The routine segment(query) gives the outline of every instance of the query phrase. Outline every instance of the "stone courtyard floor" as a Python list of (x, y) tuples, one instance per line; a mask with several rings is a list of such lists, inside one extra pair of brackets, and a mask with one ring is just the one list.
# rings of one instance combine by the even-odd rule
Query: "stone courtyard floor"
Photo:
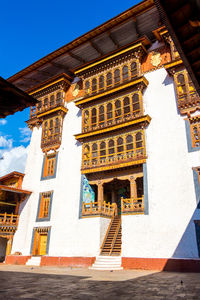
[(200, 300), (200, 273), (179, 273), (161, 272), (136, 270), (120, 271), (99, 271), (76, 268), (37, 267), (23, 266), (12, 266), (0, 264), (0, 300), (28, 299), (35, 300), (43, 299), (47, 300), (68, 299), (115, 299), (156, 300), (167, 299), (172, 300), (177, 299)]

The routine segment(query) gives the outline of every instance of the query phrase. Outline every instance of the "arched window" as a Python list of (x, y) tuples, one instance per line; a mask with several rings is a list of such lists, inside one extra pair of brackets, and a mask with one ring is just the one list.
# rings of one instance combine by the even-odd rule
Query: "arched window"
[(138, 132), (135, 137), (136, 143), (136, 148), (142, 148), (143, 147), (142, 134), (141, 132)]
[(90, 153), (90, 149), (89, 145), (86, 145), (84, 148), (84, 160), (87, 160), (85, 161), (89, 160)]
[(95, 162), (97, 161), (97, 144), (95, 143), (93, 144), (92, 145), (92, 161)]
[(106, 77), (107, 87), (108, 87), (112, 85), (112, 73), (110, 72), (109, 73), (108, 72)]
[(113, 118), (113, 113), (112, 109), (113, 111), (113, 107), (112, 103), (108, 103), (107, 106), (107, 123), (108, 125), (112, 124)]
[(45, 98), (44, 101), (44, 109), (47, 109), (48, 107), (48, 98)]
[(117, 153), (121, 155), (123, 152), (124, 151), (123, 138), (119, 137), (117, 140)]
[(54, 123), (52, 119), (51, 118), (49, 125), (49, 126), (50, 140), (53, 136), (53, 132), (54, 130), (53, 126), (54, 128), (53, 123)]
[(94, 94), (97, 90), (97, 80), (98, 79), (94, 78), (92, 80), (92, 91)]
[(106, 143), (105, 142), (101, 142), (100, 145), (100, 159), (104, 159), (106, 156)]
[(99, 78), (99, 90), (104, 89), (104, 77), (102, 74)]
[(139, 94), (138, 96), (138, 94), (134, 94), (132, 97), (133, 112), (134, 113), (136, 113), (140, 111)]
[(51, 95), (50, 100), (50, 105), (51, 107), (54, 106), (55, 102), (55, 98), (54, 95)]
[(84, 118), (83, 125), (84, 129), (88, 129), (89, 123), (89, 111), (87, 110), (85, 110), (83, 116), (84, 114)]
[(99, 125), (102, 126), (105, 124), (105, 120), (104, 107), (102, 104), (99, 109)]
[(120, 120), (121, 118), (122, 113), (121, 106), (121, 101), (119, 100), (118, 99), (115, 103), (115, 118), (116, 120)]
[(42, 103), (42, 101), (39, 101), (36, 105), (36, 107), (39, 113), (41, 111)]
[(130, 102), (129, 97), (125, 97), (123, 100), (123, 113), (125, 118), (130, 116)]
[(186, 92), (186, 89), (185, 78), (183, 74), (179, 74), (177, 77), (178, 85), (178, 92), (179, 96), (183, 96)]
[(88, 94), (90, 90), (90, 81), (88, 79), (85, 83), (85, 89)]
[(97, 113), (96, 108), (93, 108), (92, 111), (92, 115), (91, 122), (92, 128), (96, 127), (97, 123)]
[(122, 75), (123, 81), (128, 80), (129, 76), (128, 71), (128, 66), (125, 65), (122, 70)]
[(118, 69), (117, 68), (114, 72), (114, 84), (116, 84), (120, 83), (120, 70)]
[(59, 120), (58, 116), (55, 120), (55, 134), (59, 133), (59, 122), (60, 124)]
[(115, 151), (114, 144), (114, 140), (109, 140), (108, 145), (108, 155), (109, 157), (113, 157)]
[(61, 92), (58, 92), (56, 96), (56, 102), (58, 105), (61, 104)]
[(133, 136), (132, 135), (128, 135), (126, 138), (126, 146), (127, 152), (129, 152), (133, 150)]
[(131, 77), (137, 77), (137, 63), (136, 62), (132, 62), (131, 65)]
[(199, 147), (200, 145), (200, 129), (197, 125), (193, 125), (192, 128), (192, 132), (193, 140), (192, 138), (193, 142), (193, 147)]

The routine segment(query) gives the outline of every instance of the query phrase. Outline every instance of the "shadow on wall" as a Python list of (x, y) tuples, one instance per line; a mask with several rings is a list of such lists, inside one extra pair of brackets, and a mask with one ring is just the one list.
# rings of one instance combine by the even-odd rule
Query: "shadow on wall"
[[(194, 212), (183, 234), (181, 239), (178, 244), (173, 254), (172, 259), (168, 259), (163, 269), (165, 271), (170, 271), (174, 269), (175, 270), (189, 272), (200, 272), (200, 258), (199, 260), (200, 254), (200, 219), (199, 204), (197, 204), (197, 207)], [(183, 258), (187, 257), (187, 259)]]

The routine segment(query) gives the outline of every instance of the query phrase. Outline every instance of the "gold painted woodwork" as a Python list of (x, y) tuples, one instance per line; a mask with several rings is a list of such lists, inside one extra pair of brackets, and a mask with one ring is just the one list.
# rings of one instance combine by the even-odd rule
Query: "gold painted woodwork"
[(97, 95), (89, 97), (84, 99), (78, 100), (75, 101), (76, 106), (82, 106), (82, 105), (90, 102), (101, 98), (115, 93), (120, 91), (124, 89), (132, 87), (136, 85), (140, 85), (144, 88), (147, 87), (148, 83), (149, 83), (147, 79), (144, 77), (139, 77), (141, 78), (136, 78), (136, 79), (128, 83), (124, 83), (124, 84), (120, 86), (114, 87), (111, 89), (107, 91)]
[(62, 112), (65, 114), (67, 113), (68, 109), (64, 107), (60, 106), (58, 107), (57, 107), (53, 109), (48, 110), (48, 111), (37, 115), (38, 118), (46, 116), (53, 113)]
[(111, 217), (115, 215), (117, 215), (117, 207), (116, 203), (109, 204), (111, 202), (107, 203), (105, 201), (102, 203), (98, 201), (99, 202), (93, 202), (87, 203), (83, 202), (82, 207), (82, 217), (90, 216), (94, 216), (94, 215), (98, 216), (102, 216)]
[(144, 214), (144, 199), (143, 197), (141, 198), (131, 198), (127, 199), (121, 198), (121, 212), (122, 214), (126, 213), (125, 214), (129, 213), (134, 214)]
[(141, 126), (141, 122), (145, 128), (150, 122), (151, 121), (151, 117), (149, 115), (145, 115), (145, 116), (140, 117), (136, 119), (132, 120), (131, 121), (127, 120), (120, 124), (115, 125), (99, 130), (89, 132), (85, 133), (83, 133), (75, 135), (76, 140), (78, 140), (82, 141), (87, 138), (113, 131), (127, 127), (140, 124)]

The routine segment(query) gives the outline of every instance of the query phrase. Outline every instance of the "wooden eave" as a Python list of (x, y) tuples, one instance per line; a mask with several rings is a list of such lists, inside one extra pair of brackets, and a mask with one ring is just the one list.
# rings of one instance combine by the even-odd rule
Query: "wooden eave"
[(37, 100), (32, 97), (12, 84), (1, 77), (0, 78), (0, 118), (3, 118), (18, 111), (21, 111), (26, 108), (37, 103)]
[(32, 192), (25, 190), (12, 187), (11, 187), (4, 185), (0, 185), (0, 191), (15, 192), (13, 193), (23, 194), (30, 195)]
[(143, 37), (126, 46), (116, 50), (108, 54), (103, 56), (99, 59), (96, 59), (80, 67), (73, 70), (74, 74), (78, 76), (79, 75), (91, 69), (99, 66), (104, 63), (108, 62), (119, 57), (119, 56), (124, 55), (128, 52), (132, 50), (133, 51), (139, 48), (141, 48), (145, 54), (146, 53), (147, 53), (146, 47), (145, 46), (149, 45), (150, 47), (151, 43), (147, 38), (148, 37)]
[(158, 9), (161, 18), (174, 42), (176, 48), (179, 53), (182, 60), (191, 78), (196, 89), (198, 94), (200, 95), (200, 36), (199, 32), (200, 26), (200, 8), (197, 0), (192, 1), (184, 0), (155, 0), (155, 3)]
[(80, 107), (92, 101), (98, 100), (104, 97), (106, 97), (116, 93), (124, 89), (126, 89), (137, 85), (140, 84), (144, 85), (144, 87), (147, 87), (148, 83), (149, 83), (147, 79), (143, 76), (136, 78), (136, 79), (118, 86), (116, 86), (108, 90), (105, 90), (104, 92), (96, 94), (96, 95), (88, 97), (82, 99), (76, 100), (75, 101), (76, 106)]
[(164, 65), (164, 67), (169, 74), (169, 75), (173, 75), (173, 71), (180, 67), (182, 64), (183, 66), (183, 61), (180, 59), (173, 61), (168, 63)]
[(42, 113), (38, 114), (37, 113), (37, 117), (38, 119), (42, 117), (46, 116), (50, 114), (57, 113), (59, 110), (59, 112), (63, 112), (65, 114), (67, 113), (68, 109), (62, 106), (58, 106), (60, 107), (57, 107), (53, 109), (51, 109)]
[(138, 125), (142, 123), (146, 126), (150, 123), (151, 119), (152, 118), (148, 115), (146, 115), (132, 120), (128, 120), (122, 123), (111, 126), (105, 128), (99, 129), (84, 133), (74, 135), (77, 141), (78, 140), (81, 142), (86, 139), (92, 137), (110, 132), (110, 133), (123, 128), (138, 124)]
[(153, 0), (145, 0), (136, 5), (85, 34), (46, 56), (19, 72), (7, 79), (11, 82), (13, 82), (23, 90), (27, 90), (47, 80), (56, 74), (59, 74), (64, 72), (73, 77), (74, 75), (72, 71), (77, 67), (80, 67), (93, 60), (98, 59), (107, 54), (115, 50), (125, 46), (133, 42), (146, 34), (149, 39), (154, 39), (152, 32), (155, 28), (159, 20), (159, 16)]
[(165, 26), (160, 26), (162, 27), (159, 27), (153, 31), (153, 33), (157, 40), (161, 42), (162, 40), (163, 42), (163, 35), (167, 33), (168, 33), (168, 32)]
[(0, 182), (5, 181), (12, 178), (18, 178), (23, 177), (26, 175), (24, 173), (16, 172), (18, 171), (14, 171), (12, 172), (7, 174), (1, 177), (0, 178)]

